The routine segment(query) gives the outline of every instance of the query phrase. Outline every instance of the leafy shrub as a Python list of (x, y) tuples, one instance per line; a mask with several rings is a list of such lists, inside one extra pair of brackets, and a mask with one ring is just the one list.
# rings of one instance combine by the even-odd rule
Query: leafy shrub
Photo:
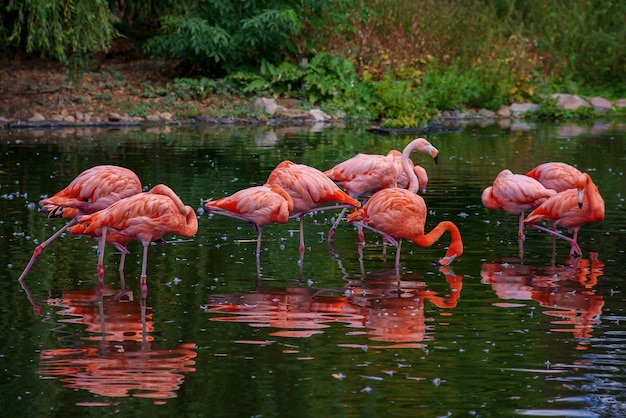
[(222, 76), (243, 68), (258, 67), (263, 59), (276, 63), (280, 62), (286, 53), (293, 50), (292, 36), (300, 32), (301, 24), (297, 13), (289, 1), (241, 1), (222, 0), (218, 1), (200, 1), (194, 9), (186, 16), (165, 15), (161, 19), (161, 27), (162, 33), (149, 40), (144, 46), (144, 50), (156, 58), (178, 61), (185, 70), (199, 73), (211, 73)]
[(188, 78), (178, 78), (169, 83), (167, 87), (170, 93), (175, 96), (184, 100), (203, 100), (212, 94), (222, 94), (230, 92), (231, 89), (225, 80), (215, 80), (204, 77), (198, 79)]
[(353, 63), (344, 57), (334, 56), (324, 53), (319, 53), (313, 57), (307, 65), (304, 77), (303, 92), (311, 103), (316, 103), (322, 101), (327, 101), (332, 102), (341, 101), (342, 96), (351, 94), (354, 90), (358, 81), (356, 72)]
[(0, 40), (19, 49), (23, 49), (28, 53), (36, 53), (54, 58), (65, 64), (72, 64), (77, 67), (81, 67), (89, 56), (100, 50), (105, 50), (110, 46), (112, 39), (119, 34), (113, 26), (114, 16), (106, 0), (78, 0), (56, 1), (26, 0), (22, 1), (9, 0), (0, 17), (0, 35), (5, 35)]

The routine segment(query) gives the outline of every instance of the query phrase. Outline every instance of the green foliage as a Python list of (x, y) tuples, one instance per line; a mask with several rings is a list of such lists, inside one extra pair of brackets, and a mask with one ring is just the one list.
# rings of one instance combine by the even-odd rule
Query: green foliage
[(203, 100), (212, 94), (221, 94), (228, 93), (230, 89), (226, 82), (222, 80), (215, 80), (203, 77), (199, 79), (183, 78), (179, 78), (174, 80), (168, 84), (167, 88), (170, 94), (183, 100)]
[(500, 25), (507, 25), (510, 30), (536, 40), (537, 51), (544, 55), (543, 69), (544, 73), (559, 80), (564, 79), (576, 80), (581, 84), (599, 85), (618, 82), (623, 85), (626, 80), (626, 50), (624, 42), (626, 38), (626, 26), (623, 19), (626, 14), (626, 2), (616, 0), (604, 1), (572, 0), (499, 0), (494, 2), (499, 18)]
[(376, 100), (371, 102), (372, 114), (383, 120), (383, 125), (387, 127), (412, 127), (421, 126), (427, 123), (431, 116), (427, 106), (426, 98), (420, 94), (412, 80), (401, 80), (394, 77), (391, 73), (387, 73), (379, 83), (372, 83), (371, 87)]
[[(332, 111), (341, 111), (352, 117), (383, 120), (386, 126), (416, 126), (425, 124), (437, 111), (484, 107), (492, 110), (514, 101), (534, 100), (538, 91), (544, 97), (556, 92), (619, 98), (626, 94), (625, 1), (552, 0), (467, 0), (454, 2), (398, 0), (393, 2), (381, 0), (129, 0), (122, 2), (111, 0), (8, 0), (0, 13), (0, 48), (49, 56), (75, 68), (83, 67), (96, 52), (107, 49), (117, 34), (114, 23), (141, 38), (150, 37), (142, 48), (154, 58), (177, 64), (178, 75), (194, 75), (202, 78), (177, 78), (164, 89), (146, 85), (136, 87), (143, 98), (207, 101), (215, 94), (255, 96), (293, 97)], [(545, 100), (536, 116), (553, 118), (588, 117), (592, 109), (564, 113)], [(126, 82), (117, 73), (105, 81), (112, 90)], [(620, 114), (621, 110), (612, 110), (609, 114)], [(95, 100), (110, 100), (105, 95)], [(192, 114), (196, 108), (182, 111)]]
[(242, 90), (246, 93), (259, 94), (270, 94), (274, 96), (289, 96), (294, 95), (301, 85), (304, 71), (294, 64), (287, 62), (283, 62), (277, 66), (275, 66), (266, 60), (262, 60), (259, 72), (240, 72), (233, 75), (229, 78), (240, 83), (245, 82), (246, 84), (242, 86)]
[(195, 7), (185, 15), (166, 15), (161, 18), (161, 27), (162, 33), (149, 40), (144, 46), (144, 50), (156, 58), (178, 61), (187, 71), (225, 75), (244, 68), (254, 68), (259, 66), (263, 59), (276, 64), (282, 62), (284, 54), (293, 50), (292, 36), (297, 34), (301, 29), (301, 23), (294, 7), (299, 3), (295, 1), (252, 1), (221, 0), (219, 1), (198, 1)]
[(306, 72), (304, 78), (303, 91), (307, 98), (312, 103), (316, 103), (322, 101), (327, 101), (334, 102), (341, 101), (344, 96), (353, 96), (357, 82), (357, 75), (353, 64), (347, 59), (343, 57), (329, 55), (325, 53), (318, 53), (306, 66)]
[(80, 66), (89, 55), (96, 51), (105, 50), (109, 47), (113, 38), (117, 33), (113, 26), (114, 17), (108, 7), (107, 0), (69, 0), (65, 1), (49, 0), (9, 0), (3, 15), (4, 33), (9, 35), (5, 40), (9, 44), (19, 49), (23, 48), (28, 53), (36, 53), (54, 58), (68, 65), (73, 58), (75, 66)]

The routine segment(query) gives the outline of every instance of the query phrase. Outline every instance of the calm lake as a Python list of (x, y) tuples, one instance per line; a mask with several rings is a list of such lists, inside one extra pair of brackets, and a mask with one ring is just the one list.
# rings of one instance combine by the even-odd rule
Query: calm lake
[[(516, 122), (512, 125), (464, 125), (462, 129), (423, 135), (376, 135), (362, 126), (218, 127), (212, 126), (142, 129), (0, 130), (0, 397), (4, 416), (149, 416), (228, 417), (551, 416), (602, 417), (626, 415), (626, 195), (626, 122), (609, 120), (571, 123)], [(461, 231), (465, 252), (446, 269), (432, 263), (443, 256), (451, 238), (447, 233), (429, 249), (404, 241), (398, 278), (394, 269), (395, 247), (383, 245), (381, 237), (366, 229), (363, 247), (352, 224), (340, 223), (331, 248), (325, 239), (338, 211), (328, 210), (304, 217), (306, 250), (300, 257), (298, 221), (265, 227), (260, 260), (255, 260), (256, 236), (249, 223), (199, 212), (199, 231), (193, 239), (166, 235), (166, 245), (150, 245), (146, 305), (140, 299), (141, 243), (130, 243), (123, 279), (118, 272), (119, 252), (108, 245), (105, 260), (105, 287), (98, 292), (96, 241), (66, 234), (45, 249), (21, 285), (17, 280), (36, 246), (65, 224), (38, 211), (40, 200), (62, 189), (83, 170), (99, 164), (117, 164), (136, 171), (146, 190), (159, 183), (168, 184), (187, 204), (200, 209), (203, 199), (223, 197), (250, 186), (263, 184), (274, 166), (286, 159), (325, 170), (359, 152), (382, 154), (401, 148), (416, 136), (424, 136), (440, 151), (438, 166), (428, 155), (413, 153), (412, 160), (426, 168), (430, 180), (423, 196), (429, 209), (427, 232), (443, 219), (453, 221)], [(604, 222), (582, 226), (578, 240), (584, 254), (577, 263), (569, 259), (569, 244), (528, 228), (522, 249), (517, 244), (517, 216), (482, 207), (481, 193), (503, 168), (521, 174), (547, 161), (564, 161), (590, 174), (607, 204)]]

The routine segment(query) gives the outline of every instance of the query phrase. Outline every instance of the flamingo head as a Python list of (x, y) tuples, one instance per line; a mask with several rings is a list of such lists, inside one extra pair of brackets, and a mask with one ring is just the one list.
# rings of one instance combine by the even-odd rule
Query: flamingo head
[(588, 182), (592, 181), (590, 177), (587, 173), (583, 173), (583, 174), (579, 176), (576, 183), (577, 193), (577, 199), (578, 207), (582, 210), (583, 202), (584, 191), (587, 186)]

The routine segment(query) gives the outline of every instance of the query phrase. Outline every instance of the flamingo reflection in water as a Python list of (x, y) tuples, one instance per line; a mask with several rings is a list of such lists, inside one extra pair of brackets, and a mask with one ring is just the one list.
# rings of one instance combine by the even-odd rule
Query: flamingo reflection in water
[[(251, 293), (210, 295), (205, 298), (205, 312), (217, 315), (210, 319), (214, 321), (247, 323), (251, 326), (277, 328), (269, 334), (273, 337), (297, 337), (304, 338), (321, 333), (333, 323), (341, 323), (358, 331), (350, 332), (349, 336), (367, 335), (368, 340), (393, 344), (376, 345), (377, 348), (424, 348), (423, 341), (433, 339), (432, 327), (426, 326), (425, 299), (440, 308), (455, 308), (462, 286), (461, 276), (454, 274), (448, 267), (440, 267), (450, 288), (449, 296), (441, 296), (420, 280), (406, 280), (398, 281), (395, 268), (346, 281), (346, 287), (342, 289), (322, 289), (298, 287), (276, 287), (258, 286)], [(364, 347), (358, 343), (343, 343), (343, 347)], [(270, 344), (270, 341), (239, 341), (254, 344)], [(290, 349), (286, 352), (298, 351)]]
[[(41, 376), (60, 379), (68, 389), (84, 389), (96, 395), (112, 397), (140, 397), (160, 400), (177, 397), (176, 393), (184, 381), (184, 374), (195, 372), (196, 345), (192, 343), (181, 343), (170, 349), (161, 347), (152, 335), (154, 331), (151, 308), (145, 306), (145, 300), (136, 302), (131, 291), (126, 291), (122, 299), (116, 297), (121, 290), (98, 287), (94, 289), (51, 292), (46, 305), (61, 308), (53, 314), (59, 316), (56, 332), (65, 333), (63, 348), (45, 349), (41, 351), (39, 371)], [(76, 333), (76, 325), (85, 326), (85, 333)]]
[[(567, 266), (554, 266), (544, 267), (504, 263), (484, 263), (481, 270), (482, 283), (491, 285), (498, 297), (504, 300), (532, 300), (538, 302), (543, 309), (542, 313), (556, 319), (550, 323), (556, 326), (550, 330), (556, 332), (571, 332), (578, 341), (577, 349), (584, 350), (588, 344), (585, 340), (591, 338), (593, 329), (599, 322), (599, 318), (604, 304), (604, 298), (593, 289), (597, 282), (597, 278), (603, 274), (603, 262), (597, 259), (597, 253), (592, 253), (589, 259), (574, 258), (572, 264)], [(507, 303), (497, 304), (504, 307), (515, 306)]]

